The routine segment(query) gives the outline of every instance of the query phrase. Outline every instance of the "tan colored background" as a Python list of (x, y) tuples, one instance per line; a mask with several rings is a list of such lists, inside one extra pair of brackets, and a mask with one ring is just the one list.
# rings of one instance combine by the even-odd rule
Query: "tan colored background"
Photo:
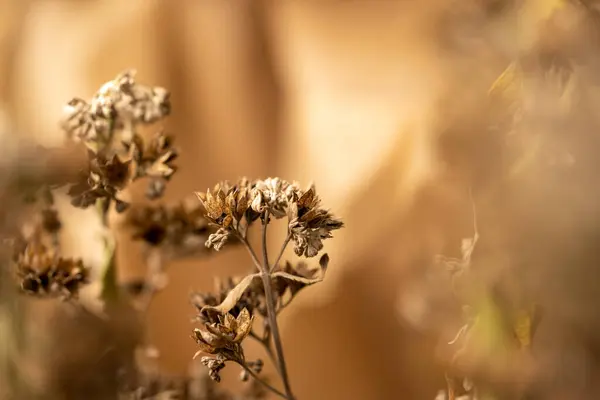
[[(137, 68), (140, 80), (172, 90), (174, 111), (166, 126), (175, 134), (182, 150), (181, 170), (168, 190), (167, 200), (174, 200), (227, 178), (279, 176), (305, 184), (314, 181), (325, 202), (348, 226), (325, 245), (333, 260), (325, 284), (307, 290), (283, 317), (284, 342), (293, 383), (298, 399), (432, 399), (444, 381), (433, 361), (433, 341), (402, 324), (396, 307), (397, 299), (418, 260), (444, 245), (442, 232), (452, 229), (462, 217), (452, 207), (458, 195), (443, 185), (435, 154), (436, 134), (445, 123), (435, 114), (448, 82), (468, 70), (470, 84), (497, 72), (494, 68), (473, 71), (473, 60), (462, 64), (443, 51), (440, 16), (450, 6), (438, 1), (241, 1), (135, 0), (42, 1), (0, 0), (0, 103), (12, 118), (12, 130), (54, 144), (61, 138), (57, 127), (62, 105), (73, 96), (89, 97), (99, 85), (127, 67)], [(210, 290), (214, 276), (242, 272), (248, 263), (243, 252), (236, 249), (207, 260), (172, 264), (169, 288), (159, 295), (151, 311), (149, 326), (152, 341), (160, 348), (166, 371), (182, 372), (196, 349), (190, 335), (192, 311), (187, 299), (190, 290)], [(141, 271), (138, 248), (134, 245), (121, 253), (123, 280)], [(70, 250), (94, 260), (97, 249), (82, 247), (81, 240), (71, 241)], [(457, 107), (456, 99), (442, 105), (452, 115)], [(473, 13), (465, 1), (459, 12)], [(273, 248), (280, 238), (272, 236)], [(234, 381), (232, 373), (224, 381)]]

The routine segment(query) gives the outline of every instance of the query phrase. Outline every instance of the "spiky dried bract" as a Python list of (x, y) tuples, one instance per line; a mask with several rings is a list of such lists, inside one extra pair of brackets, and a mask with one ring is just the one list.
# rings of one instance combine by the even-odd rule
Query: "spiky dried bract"
[(76, 207), (81, 208), (86, 208), (96, 204), (97, 200), (104, 199), (108, 203), (115, 200), (117, 212), (123, 212), (129, 204), (117, 198), (118, 192), (124, 188), (129, 181), (130, 177), (130, 161), (122, 161), (116, 154), (109, 158), (102, 154), (88, 150), (88, 165), (86, 169), (81, 172), (79, 180), (70, 186), (67, 194), (72, 197), (71, 204)]
[(242, 341), (247, 337), (252, 328), (253, 318), (250, 314), (247, 309), (243, 309), (236, 318), (232, 314), (228, 313), (218, 315), (216, 319), (211, 322), (205, 322), (203, 330), (199, 329), (194, 329), (193, 337), (200, 347), (200, 352), (211, 354), (222, 354), (228, 360), (239, 362), (243, 362), (244, 358), (243, 350), (241, 346)]
[(144, 241), (147, 245), (167, 249), (176, 255), (186, 255), (191, 252), (197, 253), (199, 249), (203, 248), (202, 244), (206, 241), (209, 234), (208, 222), (204, 217), (200, 207), (189, 207), (183, 202), (175, 206), (169, 207), (163, 205), (132, 208), (127, 215), (126, 225), (132, 229), (134, 239)]
[(320, 207), (320, 200), (313, 185), (307, 191), (296, 191), (292, 193), (288, 210), (289, 231), (294, 244), (294, 251), (298, 256), (313, 257), (317, 255), (323, 248), (323, 240), (332, 237), (332, 231), (343, 227), (343, 223), (328, 211)]
[(135, 71), (126, 71), (103, 85), (93, 97), (90, 103), (78, 98), (71, 100), (65, 108), (65, 118), (62, 125), (70, 137), (89, 143), (104, 145), (112, 138), (113, 130), (126, 128), (130, 125), (138, 123), (145, 124), (156, 122), (169, 114), (171, 109), (169, 92), (162, 87), (151, 87), (139, 84), (135, 80)]
[(89, 271), (83, 264), (81, 260), (58, 257), (51, 251), (41, 244), (31, 244), (26, 247), (22, 253), (16, 256), (17, 262), (17, 274), (21, 281), (20, 285), (22, 290), (29, 294), (41, 297), (61, 297), (66, 299), (77, 296), (81, 287), (88, 283)]
[(146, 141), (139, 135), (135, 134), (132, 139), (131, 143), (125, 143), (126, 148), (131, 151), (131, 155), (133, 163), (133, 180), (145, 177), (150, 179), (149, 187), (146, 193), (147, 197), (152, 200), (162, 196), (165, 188), (165, 184), (173, 175), (178, 168), (172, 163), (178, 156), (177, 150), (173, 148), (173, 137), (160, 130), (151, 140)]
[(216, 185), (211, 192), (210, 188), (205, 192), (195, 192), (205, 210), (205, 216), (211, 223), (219, 228), (216, 233), (210, 235), (206, 243), (206, 247), (211, 247), (219, 251), (232, 235), (240, 235), (244, 236), (248, 226), (258, 218), (259, 214), (253, 211), (250, 206), (252, 186), (245, 178), (232, 185), (227, 182), (222, 182)]

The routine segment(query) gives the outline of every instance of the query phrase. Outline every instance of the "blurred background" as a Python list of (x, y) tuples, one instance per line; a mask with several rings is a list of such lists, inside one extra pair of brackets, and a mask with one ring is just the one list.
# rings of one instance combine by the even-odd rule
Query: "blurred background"
[[(552, 258), (539, 249), (564, 239), (562, 219), (541, 229), (553, 236), (538, 240), (534, 251), (522, 252), (516, 244), (535, 236), (543, 220), (562, 212), (565, 200), (550, 201), (563, 194), (562, 180), (549, 183), (537, 171), (523, 177), (516, 190), (497, 179), (502, 145), (494, 135), (482, 135), (491, 124), (488, 109), (483, 107), (490, 86), (512, 61), (548, 37), (548, 27), (540, 25), (554, 7), (548, 1), (450, 0), (327, 1), (259, 0), (219, 1), (159, 0), (0, 0), (0, 131), (21, 135), (48, 145), (63, 141), (58, 125), (63, 105), (74, 96), (89, 98), (101, 84), (125, 69), (136, 68), (139, 81), (168, 88), (172, 94), (173, 112), (166, 124), (181, 150), (180, 170), (167, 190), (166, 201), (174, 201), (226, 179), (278, 176), (307, 185), (313, 181), (326, 204), (347, 226), (324, 244), (332, 259), (325, 283), (306, 289), (282, 318), (284, 348), (297, 399), (432, 399), (445, 384), (444, 369), (437, 354), (440, 331), (422, 327), (429, 309), (423, 300), (447, 299), (447, 283), (426, 278), (423, 267), (437, 254), (460, 256), (460, 239), (474, 235), (469, 189), (473, 187), (480, 213), (480, 228), (489, 238), (485, 258), (504, 272), (505, 260), (499, 261), (498, 254), (509, 253), (513, 261), (525, 253), (532, 264)], [(148, 323), (151, 341), (160, 351), (162, 369), (175, 375), (186, 370), (197, 346), (189, 337), (193, 310), (187, 297), (192, 290), (211, 290), (214, 277), (244, 272), (249, 264), (243, 249), (232, 249), (217, 257), (191, 262), (175, 262), (169, 266), (169, 286), (154, 299)], [(555, 23), (550, 48), (590, 54), (596, 35), (575, 8)], [(68, 251), (97, 263), (98, 249), (84, 244), (93, 235), (95, 219), (87, 212), (73, 212)], [(139, 245), (120, 245), (120, 279), (126, 281), (143, 273)], [(569, 217), (569, 233), (576, 236), (581, 223), (597, 216), (595, 208), (579, 204), (576, 209), (588, 211)], [(585, 178), (587, 201), (594, 203), (597, 184), (588, 177), (592, 158), (576, 176)], [(440, 316), (458, 315), (456, 308), (441, 300)], [(584, 160), (595, 141), (576, 142)], [(582, 135), (588, 135), (593, 122), (577, 117)], [(585, 49), (575, 46), (583, 33), (571, 33), (576, 29), (587, 29)], [(143, 201), (143, 190), (127, 194), (135, 201)], [(569, 298), (573, 287), (552, 290)], [(222, 385), (237, 384), (232, 370)], [(442, 340), (450, 341), (454, 332), (442, 330)], [(284, 238), (272, 234), (273, 249)], [(546, 275), (536, 269), (532, 283)], [(592, 92), (584, 105), (596, 104)], [(120, 234), (120, 243), (129, 243), (128, 235)], [(455, 318), (450, 330), (461, 326)], [(572, 316), (572, 306), (561, 314)], [(583, 77), (592, 83), (593, 72)]]

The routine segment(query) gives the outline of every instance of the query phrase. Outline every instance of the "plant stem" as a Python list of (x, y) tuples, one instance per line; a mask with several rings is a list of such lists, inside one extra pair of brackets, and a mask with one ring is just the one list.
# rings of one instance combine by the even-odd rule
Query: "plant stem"
[(286, 396), (286, 395), (267, 383), (263, 380), (250, 368), (244, 363), (240, 363), (240, 366), (252, 376), (256, 381), (260, 383), (269, 390), (274, 393), (285, 399), (293, 399), (290, 397)]
[(293, 400), (294, 397), (292, 393), (286, 366), (282, 343), (277, 322), (277, 315), (275, 310), (275, 306), (272, 286), (271, 283), (270, 268), (268, 259), (267, 242), (267, 228), (269, 220), (269, 214), (268, 210), (265, 214), (263, 222), (262, 239), (263, 261), (261, 277), (263, 282), (267, 305), (268, 319), (279, 365), (279, 370), (284, 386), (287, 398)]
[(291, 239), (291, 233), (288, 232), (286, 238), (283, 243), (277, 258), (276, 259), (276, 260), (270, 268), (270, 271), (273, 272), (275, 271), (279, 263), (288, 244)]
[(236, 234), (238, 238), (245, 247), (249, 253), (252, 259), (252, 260), (259, 272), (262, 272), (262, 265), (258, 259), (258, 258), (252, 247), (250, 245), (246, 238), (239, 234)]

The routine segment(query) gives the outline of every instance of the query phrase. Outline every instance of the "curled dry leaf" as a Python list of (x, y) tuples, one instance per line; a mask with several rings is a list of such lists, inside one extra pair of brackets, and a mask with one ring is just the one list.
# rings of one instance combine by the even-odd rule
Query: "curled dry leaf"
[(216, 306), (205, 306), (201, 309), (201, 313), (205, 315), (212, 314), (223, 314), (227, 313), (234, 308), (246, 290), (255, 278), (260, 277), (260, 274), (252, 274), (247, 276), (234, 287), (229, 293), (222, 303)]
[(314, 278), (310, 279), (311, 278), (306, 278), (279, 271), (281, 272), (277, 272), (272, 275), (275, 278), (280, 278), (304, 284), (305, 285), (311, 285), (322, 281), (323, 277)]

